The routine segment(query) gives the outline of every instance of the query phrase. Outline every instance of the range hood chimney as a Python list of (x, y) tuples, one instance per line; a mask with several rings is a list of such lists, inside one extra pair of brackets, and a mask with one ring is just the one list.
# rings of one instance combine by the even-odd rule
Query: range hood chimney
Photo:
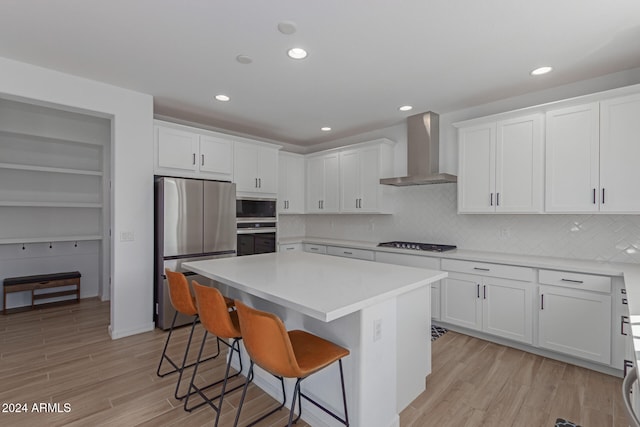
[(407, 144), (408, 166), (408, 176), (381, 179), (379, 184), (398, 186), (402, 186), (436, 184), (457, 182), (457, 176), (439, 172), (439, 115), (430, 111), (425, 113), (414, 115), (407, 118)]

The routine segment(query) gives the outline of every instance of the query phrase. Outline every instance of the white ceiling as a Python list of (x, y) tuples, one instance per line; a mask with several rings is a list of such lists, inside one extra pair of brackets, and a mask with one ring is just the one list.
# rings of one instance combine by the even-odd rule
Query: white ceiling
[[(253, 0), (1, 0), (0, 5), (0, 56), (10, 58), (154, 95), (155, 113), (305, 146), (397, 124), (409, 115), (428, 110), (443, 113), (640, 66), (640, 0), (627, 0)], [(307, 60), (295, 61), (286, 57), (286, 49), (298, 45), (310, 51)], [(276, 25), (283, 21), (294, 22), (298, 30), (290, 36), (279, 32)], [(534, 78), (528, 72), (541, 65), (553, 65), (553, 73)], [(230, 95), (231, 101), (222, 104), (212, 98), (219, 93)], [(234, 59), (241, 54), (253, 58), (252, 64), (241, 64)], [(414, 105), (414, 111), (404, 114), (396, 109), (403, 104)], [(333, 132), (320, 132), (321, 126), (332, 126)]]

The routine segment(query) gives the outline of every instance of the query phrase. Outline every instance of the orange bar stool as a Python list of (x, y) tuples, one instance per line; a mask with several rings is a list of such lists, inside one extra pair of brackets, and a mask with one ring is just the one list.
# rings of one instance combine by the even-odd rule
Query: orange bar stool
[[(287, 331), (281, 319), (274, 314), (254, 309), (237, 300), (235, 302), (237, 310), (245, 347), (251, 359), (249, 370), (236, 416), (234, 427), (237, 426), (248, 385), (253, 375), (254, 363), (276, 377), (296, 378), (289, 419), (289, 427), (300, 418), (302, 412), (301, 398), (303, 398), (321, 409), (346, 426), (349, 425), (342, 363), (342, 359), (350, 353), (347, 349), (310, 333), (300, 330)], [(318, 403), (302, 392), (300, 386), (304, 379), (337, 361), (339, 365), (344, 411), (344, 419)], [(248, 425), (252, 426), (282, 408), (282, 405)], [(297, 418), (293, 420), (296, 399), (298, 399), (298, 406), (299, 410)]]
[[(228, 310), (227, 302), (218, 289), (200, 284), (195, 279), (192, 283), (201, 323), (205, 329), (205, 332), (191, 380), (188, 393), (184, 402), (184, 410), (189, 411), (208, 403), (216, 412), (215, 426), (218, 425), (224, 394), (240, 389), (243, 385), (237, 386), (227, 392), (226, 387), (229, 379), (236, 377), (242, 372), (242, 361), (239, 343), (242, 338), (237, 312)], [(231, 352), (228, 358), (224, 378), (205, 387), (197, 387), (194, 383), (208, 333), (215, 335), (218, 340), (229, 347)], [(220, 394), (209, 399), (204, 392), (206, 389), (222, 383), (222, 388)], [(230, 369), (234, 354), (238, 355), (240, 369), (238, 373), (229, 376)], [(188, 407), (189, 397), (197, 392), (204, 401), (192, 407)], [(219, 398), (217, 406), (212, 401)], [(225, 340), (232, 340), (231, 345)]]
[[(180, 373), (179, 374), (174, 394), (174, 397), (179, 400), (183, 399), (186, 395), (179, 395), (179, 388), (181, 383), (184, 370), (195, 365), (195, 362), (187, 365), (186, 363), (191, 344), (192, 339), (196, 324), (199, 319), (198, 312), (194, 298), (191, 294), (187, 280), (184, 274), (165, 269), (169, 291), (170, 300), (172, 305), (176, 312), (173, 318), (156, 373), (160, 378), (176, 372)], [(193, 317), (190, 334), (186, 346), (182, 362), (180, 366), (167, 355), (167, 350), (173, 331), (178, 313)], [(163, 364), (166, 360), (172, 367), (169, 371), (161, 372)], [(217, 352), (218, 353), (204, 360), (210, 360), (215, 358), (219, 355), (220, 349), (219, 341)], [(229, 304), (233, 307), (233, 300), (227, 299)]]

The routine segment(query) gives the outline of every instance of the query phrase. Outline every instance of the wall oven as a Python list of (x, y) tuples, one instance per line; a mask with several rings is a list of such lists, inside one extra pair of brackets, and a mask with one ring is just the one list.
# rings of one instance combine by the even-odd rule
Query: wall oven
[(236, 202), (237, 246), (237, 256), (241, 256), (272, 252), (276, 252), (277, 223), (276, 210), (277, 202), (275, 199), (253, 198), (238, 198)]

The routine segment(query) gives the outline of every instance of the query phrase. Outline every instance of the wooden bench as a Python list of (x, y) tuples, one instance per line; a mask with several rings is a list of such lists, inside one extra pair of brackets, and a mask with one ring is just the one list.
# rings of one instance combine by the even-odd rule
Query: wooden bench
[[(38, 305), (44, 305), (49, 303), (36, 304), (36, 301), (71, 295), (75, 295), (76, 299), (66, 299), (57, 303), (80, 302), (80, 272), (75, 271), (73, 272), (68, 272), (40, 275), (5, 278), (3, 282), (3, 314), (7, 315), (7, 294), (18, 292), (31, 291), (31, 309), (33, 309)], [(63, 287), (75, 285), (75, 289), (64, 290), (55, 292), (35, 292), (40, 290)]]

